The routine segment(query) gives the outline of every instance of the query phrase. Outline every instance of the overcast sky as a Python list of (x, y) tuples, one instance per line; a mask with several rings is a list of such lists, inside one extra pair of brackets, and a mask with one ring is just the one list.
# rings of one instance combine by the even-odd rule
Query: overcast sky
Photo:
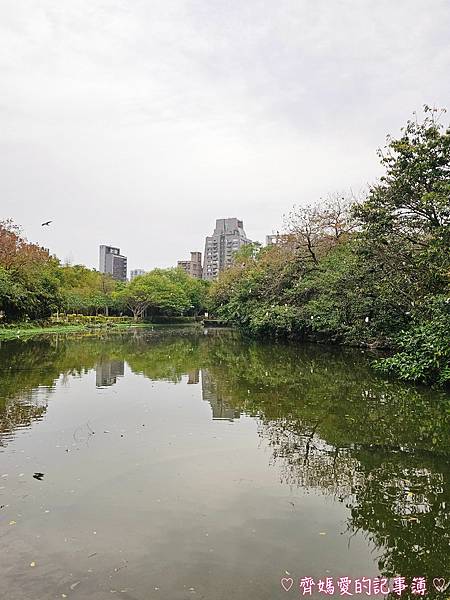
[[(450, 0), (125, 0), (1, 0), (0, 9), (0, 219), (10, 217), (22, 225), (28, 238), (48, 247), (62, 259), (98, 267), (98, 244), (118, 245), (128, 258), (128, 268), (176, 265), (177, 259), (187, 259), (191, 250), (203, 250), (205, 235), (211, 235), (216, 217), (242, 217), (248, 237), (260, 241), (279, 226), (292, 205), (310, 202), (335, 190), (360, 189), (380, 175), (376, 148), (383, 144), (387, 133), (396, 134), (408, 118), (424, 104), (450, 107)], [(41, 228), (41, 221), (54, 219), (51, 228)]]

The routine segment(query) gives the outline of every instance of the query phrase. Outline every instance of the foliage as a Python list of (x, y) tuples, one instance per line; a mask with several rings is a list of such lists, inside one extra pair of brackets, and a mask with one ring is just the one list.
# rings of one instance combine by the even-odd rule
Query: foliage
[(132, 312), (135, 319), (141, 318), (147, 315), (158, 314), (179, 316), (193, 314), (197, 314), (204, 306), (206, 294), (206, 287), (205, 283), (190, 276), (180, 269), (155, 269), (145, 274), (137, 277), (115, 294), (116, 300)]
[(410, 327), (399, 335), (397, 341), (398, 352), (392, 357), (378, 361), (375, 366), (382, 372), (405, 380), (420, 381), (428, 383), (437, 382), (441, 384), (450, 384), (450, 298), (439, 296), (430, 300), (430, 305), (417, 312)]
[(378, 183), (369, 189), (366, 198), (361, 201), (340, 194), (329, 197), (327, 201), (294, 209), (286, 220), (286, 234), (279, 235), (276, 246), (255, 249), (246, 257), (237, 256), (234, 264), (211, 286), (210, 309), (217, 317), (240, 327), (251, 334), (295, 337), (301, 339), (392, 348), (399, 354), (378, 363), (378, 369), (415, 381), (449, 383), (448, 320), (442, 298), (450, 297), (450, 132), (440, 124), (438, 112), (426, 107), (423, 122), (409, 121), (398, 139), (389, 138), (385, 149), (379, 153), (385, 173)]
[(64, 310), (72, 313), (93, 314), (97, 314), (103, 311), (106, 315), (117, 308), (112, 297), (112, 292), (118, 287), (118, 283), (110, 276), (87, 268), (81, 265), (65, 265), (59, 269), (59, 277), (62, 289), (64, 290)]
[(29, 243), (21, 234), (20, 229), (9, 220), (0, 222), (0, 314), (8, 320), (31, 319), (41, 319), (49, 316), (58, 309), (62, 301), (56, 273), (58, 266), (58, 261), (49, 255), (48, 251), (34, 244)]
[(296, 249), (297, 258), (306, 262), (311, 261), (314, 265), (318, 265), (321, 256), (326, 255), (328, 251), (349, 235), (356, 228), (357, 223), (352, 213), (353, 197), (334, 194), (329, 196), (326, 201), (293, 208), (286, 222), (288, 233), (285, 240)]

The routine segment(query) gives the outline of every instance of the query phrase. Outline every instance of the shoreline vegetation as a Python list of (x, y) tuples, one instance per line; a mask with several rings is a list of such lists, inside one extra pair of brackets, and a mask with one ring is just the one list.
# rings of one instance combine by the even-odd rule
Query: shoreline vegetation
[(315, 203), (296, 206), (285, 218), (283, 233), (274, 236), (274, 244), (264, 247), (257, 243), (246, 245), (235, 254), (233, 264), (212, 283), (190, 277), (181, 269), (155, 269), (128, 282), (121, 282), (82, 265), (63, 264), (47, 250), (27, 241), (18, 226), (10, 220), (0, 222), (0, 340), (44, 333), (101, 330), (166, 323), (200, 321), (203, 314), (211, 325), (226, 324), (254, 337), (293, 340), (388, 350), (391, 355), (374, 361), (373, 367), (383, 375), (407, 381), (442, 386), (450, 386), (450, 129), (442, 124), (445, 111), (425, 107), (422, 122), (416, 116), (407, 123), (397, 140), (388, 136), (385, 148), (378, 152), (384, 172), (377, 182), (361, 193), (334, 193)]

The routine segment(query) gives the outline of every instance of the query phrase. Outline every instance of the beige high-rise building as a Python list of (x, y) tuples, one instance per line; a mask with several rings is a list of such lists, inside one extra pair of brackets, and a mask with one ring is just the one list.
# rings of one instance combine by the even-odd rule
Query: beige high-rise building
[(201, 252), (191, 252), (191, 260), (187, 261), (177, 261), (177, 267), (183, 269), (187, 273), (193, 277), (201, 279), (202, 277), (202, 256)]
[(232, 264), (233, 255), (244, 245), (252, 243), (247, 237), (243, 228), (243, 221), (236, 218), (216, 219), (216, 225), (212, 236), (206, 236), (203, 271), (203, 279), (210, 280), (216, 279), (219, 273)]

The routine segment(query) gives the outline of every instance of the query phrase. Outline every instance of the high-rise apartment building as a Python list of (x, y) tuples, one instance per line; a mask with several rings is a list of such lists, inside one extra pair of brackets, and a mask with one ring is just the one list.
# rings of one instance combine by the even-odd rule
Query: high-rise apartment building
[(145, 270), (141, 269), (134, 269), (130, 271), (130, 281), (137, 277), (145, 274), (146, 272)]
[(202, 277), (202, 257), (201, 252), (191, 252), (191, 260), (187, 261), (177, 261), (177, 267), (183, 269), (187, 273), (193, 277), (201, 279)]
[(100, 245), (100, 251), (99, 270), (100, 272), (109, 274), (115, 279), (123, 281), (127, 281), (127, 258), (119, 253), (121, 249), (104, 245)]
[(243, 221), (236, 218), (228, 218), (224, 219), (217, 219), (215, 229), (212, 236), (206, 236), (203, 271), (203, 278), (206, 280), (212, 280), (216, 278), (220, 272), (232, 264), (233, 257), (234, 253), (244, 245), (252, 242), (247, 238), (243, 226)]

